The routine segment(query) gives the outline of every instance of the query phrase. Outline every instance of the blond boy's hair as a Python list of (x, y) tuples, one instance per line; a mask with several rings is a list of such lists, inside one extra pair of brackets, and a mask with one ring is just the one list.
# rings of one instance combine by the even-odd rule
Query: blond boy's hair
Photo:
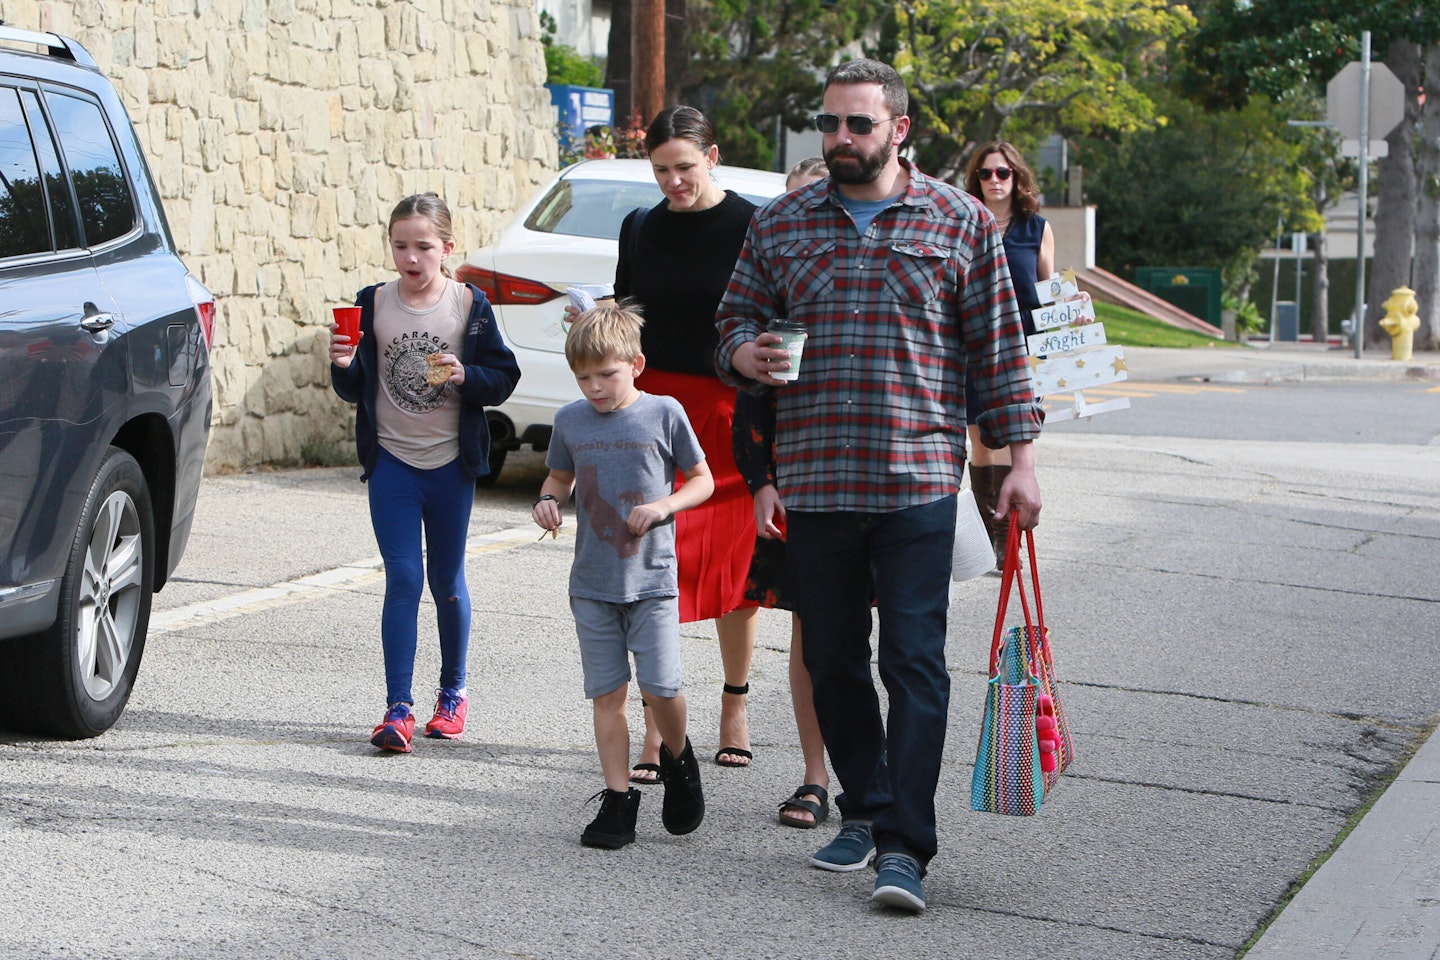
[(644, 321), (636, 305), (628, 302), (602, 304), (578, 314), (571, 323), (566, 337), (565, 352), (567, 362), (573, 371), (614, 359), (624, 362), (634, 361), (641, 353), (641, 331)]

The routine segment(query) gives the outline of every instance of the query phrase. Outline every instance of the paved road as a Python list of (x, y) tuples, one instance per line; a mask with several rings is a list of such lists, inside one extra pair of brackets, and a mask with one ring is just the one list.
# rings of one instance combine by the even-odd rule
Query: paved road
[[(1039, 817), (1020, 821), (969, 813), (967, 790), (982, 693), (982, 667), (996, 580), (967, 583), (951, 617), (953, 699), (940, 805), (942, 848), (926, 884), (931, 909), (916, 919), (869, 908), (869, 876), (814, 872), (804, 859), (829, 833), (776, 826), (774, 807), (800, 780), (799, 752), (787, 709), (784, 617), (765, 615), (750, 699), (757, 765), (746, 772), (704, 768), (710, 814), (696, 835), (672, 839), (659, 826), (659, 794), (647, 790), (639, 842), (617, 853), (579, 847), (588, 798), (599, 786), (564, 591), (571, 541), (535, 542), (527, 512), (541, 473), (536, 457), (515, 456), (497, 487), (478, 493), (468, 568), (475, 605), (471, 730), (460, 743), (422, 743), (411, 757), (376, 756), (364, 739), (382, 710), (377, 631), (382, 585), (356, 470), (261, 472), (206, 480), (191, 553), (161, 600), (140, 684), (121, 725), (100, 739), (71, 745), (0, 735), (0, 863), (13, 904), (0, 920), (0, 955), (7, 958), (452, 957), (878, 957), (1233, 958), (1312, 859), (1326, 850), (1369, 790), (1427, 730), (1440, 700), (1425, 660), (1440, 596), (1432, 565), (1440, 527), (1440, 446), (1415, 444), (1352, 444), (1070, 433), (1057, 426), (1041, 441), (1045, 520), (1038, 539), (1049, 614), (1079, 758)], [(685, 661), (697, 748), (714, 750), (721, 669), (708, 630), (686, 628)], [(433, 626), (422, 620), (420, 677), (437, 671)]]

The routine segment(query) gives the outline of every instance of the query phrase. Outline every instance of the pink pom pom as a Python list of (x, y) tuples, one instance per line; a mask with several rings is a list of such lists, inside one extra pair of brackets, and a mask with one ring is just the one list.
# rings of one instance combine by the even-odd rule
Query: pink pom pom
[(1036, 718), (1037, 733), (1043, 734), (1055, 731), (1056, 723), (1053, 717), (1043, 715)]
[(1040, 756), (1040, 765), (1043, 773), (1051, 773), (1055, 771), (1058, 765), (1056, 754), (1053, 751), (1049, 752), (1042, 752)]

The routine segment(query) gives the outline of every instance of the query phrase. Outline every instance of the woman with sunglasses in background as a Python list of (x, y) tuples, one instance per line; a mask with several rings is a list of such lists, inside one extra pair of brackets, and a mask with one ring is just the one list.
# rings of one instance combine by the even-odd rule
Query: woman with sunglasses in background
[[(1001, 233), (1018, 307), (1027, 337), (1036, 332), (1032, 311), (1041, 306), (1034, 289), (1038, 278), (1049, 278), (1054, 271), (1055, 238), (1049, 223), (1038, 213), (1040, 206), (1035, 177), (1018, 150), (1009, 142), (993, 141), (978, 149), (970, 160), (964, 185), (969, 193), (980, 199), (994, 217)], [(973, 423), (969, 426), (967, 450), (973, 493), (998, 556), (1002, 557), (1006, 532), (997, 528), (994, 516), (999, 490), (1010, 469), (1009, 449), (991, 450), (980, 442), (978, 428)], [(967, 377), (967, 409), (979, 409), (979, 400)]]

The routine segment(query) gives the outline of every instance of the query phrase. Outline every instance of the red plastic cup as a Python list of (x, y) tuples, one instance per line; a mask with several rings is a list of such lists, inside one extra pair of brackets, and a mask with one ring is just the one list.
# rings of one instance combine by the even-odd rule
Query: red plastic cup
[(348, 337), (352, 352), (358, 343), (360, 329), (361, 307), (357, 306), (342, 306), (333, 308), (333, 314), (338, 327), (338, 334)]

